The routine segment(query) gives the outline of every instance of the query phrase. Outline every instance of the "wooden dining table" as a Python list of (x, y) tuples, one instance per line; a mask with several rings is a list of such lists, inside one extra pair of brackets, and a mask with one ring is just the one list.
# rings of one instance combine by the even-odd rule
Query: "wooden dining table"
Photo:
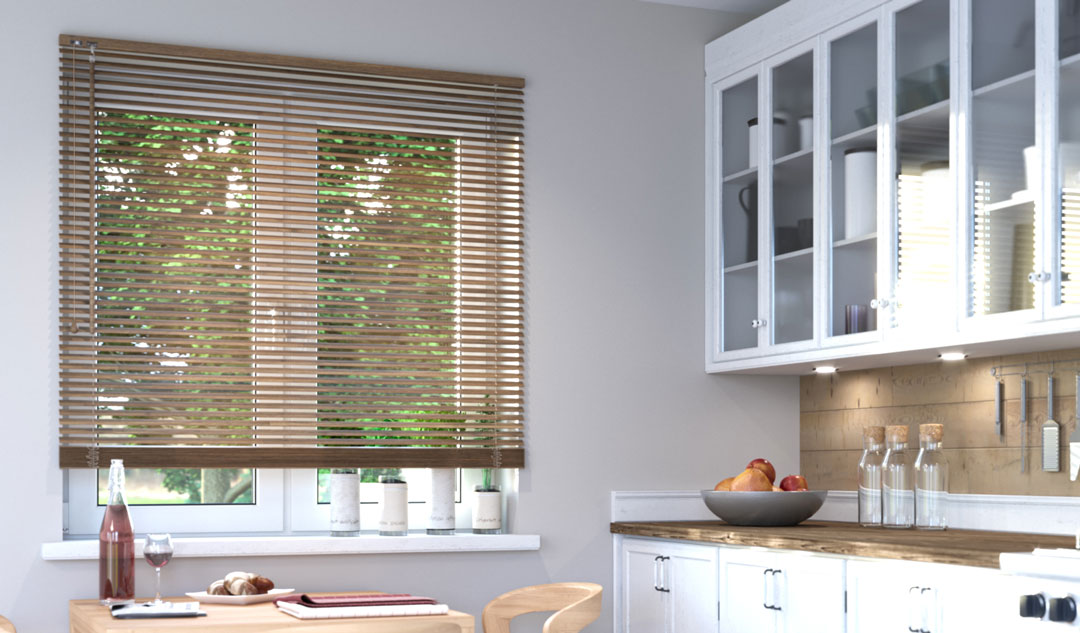
[[(466, 613), (451, 610), (444, 615), (371, 617), (317, 620), (302, 620), (281, 612), (272, 602), (250, 605), (201, 604), (201, 610), (208, 614), (200, 617), (143, 619), (116, 619), (111, 616), (108, 609), (96, 600), (74, 600), (69, 603), (70, 633), (474, 633), (474, 617)], [(192, 600), (185, 597), (167, 599), (176, 602)], [(349, 592), (353, 594), (376, 592)]]

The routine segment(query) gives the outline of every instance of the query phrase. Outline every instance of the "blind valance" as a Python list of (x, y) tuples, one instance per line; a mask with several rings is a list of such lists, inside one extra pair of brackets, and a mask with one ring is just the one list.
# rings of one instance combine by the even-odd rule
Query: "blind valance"
[(60, 36), (61, 113), (60, 178), (60, 466), (93, 468), (119, 457), (132, 467), (523, 467), (523, 79), (508, 78), (100, 39)]

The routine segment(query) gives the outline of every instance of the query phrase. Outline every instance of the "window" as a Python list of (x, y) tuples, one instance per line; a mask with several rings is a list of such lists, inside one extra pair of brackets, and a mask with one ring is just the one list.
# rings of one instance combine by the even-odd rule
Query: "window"
[[(157, 486), (147, 499), (163, 506), (212, 505), (224, 512), (265, 505), (301, 477), (317, 499), (317, 468), (519, 467), (523, 465), (522, 92), (519, 79), (429, 71), (61, 36), (60, 465), (72, 469), (104, 468), (110, 458), (123, 458), (131, 473)], [(95, 477), (71, 470), (70, 485), (93, 488)]]

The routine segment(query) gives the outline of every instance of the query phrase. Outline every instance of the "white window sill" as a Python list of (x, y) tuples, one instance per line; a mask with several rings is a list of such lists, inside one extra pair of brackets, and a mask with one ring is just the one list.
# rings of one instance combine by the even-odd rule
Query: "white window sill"
[[(468, 533), (435, 536), (419, 532), (399, 537), (364, 534), (356, 537), (304, 536), (279, 536), (179, 537), (174, 539), (175, 557), (180, 558), (256, 556), (302, 556), (413, 553), (509, 551), (539, 550), (540, 546), (540, 535), (514, 534), (485, 535)], [(40, 556), (45, 560), (93, 560), (98, 558), (98, 540), (88, 539), (42, 543)], [(136, 557), (142, 557), (143, 539), (136, 539)]]

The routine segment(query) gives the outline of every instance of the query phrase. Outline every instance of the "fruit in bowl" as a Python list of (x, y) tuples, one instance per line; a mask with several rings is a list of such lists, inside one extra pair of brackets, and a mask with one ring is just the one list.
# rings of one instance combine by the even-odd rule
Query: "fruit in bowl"
[(764, 473), (767, 477), (770, 484), (774, 484), (776, 479), (776, 472), (774, 466), (767, 459), (761, 458), (756, 458), (749, 463), (746, 468), (748, 469), (752, 468), (757, 469)]
[(772, 483), (764, 472), (757, 468), (748, 468), (735, 477), (731, 484), (731, 491), (754, 491), (763, 492), (772, 490)]
[(785, 477), (780, 483), (780, 488), (785, 491), (805, 491), (809, 490), (807, 480), (801, 475), (796, 474)]

